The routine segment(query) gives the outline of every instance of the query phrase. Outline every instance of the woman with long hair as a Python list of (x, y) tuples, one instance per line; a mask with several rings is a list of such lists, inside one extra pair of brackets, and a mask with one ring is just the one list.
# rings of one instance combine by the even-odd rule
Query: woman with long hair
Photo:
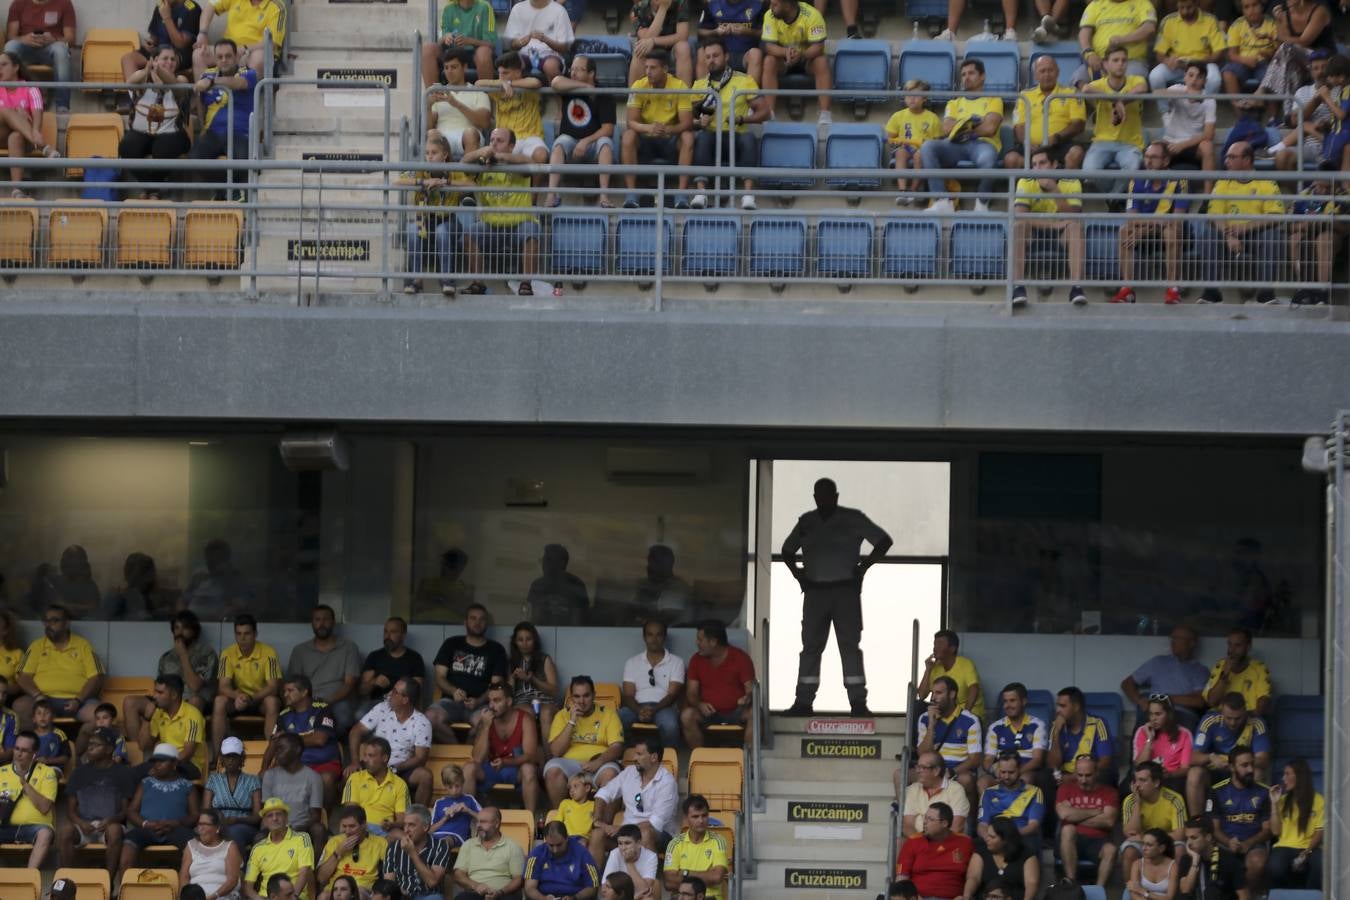
[(625, 873), (617, 872), (609, 875), (603, 880), (599, 895), (602, 900), (635, 900), (635, 886), (630, 876)]
[(983, 896), (993, 882), (998, 882), (1011, 891), (1011, 896), (1034, 900), (1039, 889), (1040, 865), (1038, 855), (1029, 851), (1014, 821), (1006, 817), (995, 817), (990, 824), (984, 847), (972, 859), (968, 868), (963, 894), (967, 897)]
[[(46, 143), (42, 133), (43, 103), (39, 89), (32, 86), (0, 87), (0, 141), (4, 142), (11, 159), (20, 159), (27, 155), (29, 146), (51, 159), (60, 155), (54, 147)], [(26, 82), (30, 79), (18, 55), (4, 50), (0, 55), (0, 83)], [(14, 198), (23, 198), (27, 196), (17, 185), (23, 178), (23, 167), (11, 166), (11, 180), (16, 183), (11, 193)]]
[(536, 703), (541, 735), (547, 735), (557, 709), (558, 681), (557, 669), (551, 657), (543, 651), (539, 632), (533, 623), (524, 621), (517, 624), (513, 632), (509, 653), (513, 705), (523, 710), (534, 712)]
[(242, 848), (233, 841), (226, 839), (221, 832), (222, 819), (218, 809), (204, 808), (199, 812), (195, 829), (196, 837), (188, 842), (182, 853), (179, 878), (181, 884), (194, 884), (203, 888), (207, 897), (217, 900), (234, 900), (238, 897), (243, 863)]
[(339, 875), (334, 881), (331, 888), (327, 893), (330, 900), (362, 900), (362, 894), (354, 877), (347, 875)]
[[(119, 157), (126, 159), (176, 159), (185, 155), (191, 147), (184, 125), (191, 93), (173, 90), (170, 86), (188, 82), (185, 77), (177, 74), (178, 52), (172, 45), (163, 45), (141, 68), (130, 76), (130, 83), (146, 85), (145, 89), (131, 91), (134, 104), (130, 127), (124, 134), (119, 149)], [(165, 172), (161, 170), (143, 170), (138, 172), (128, 171), (125, 179), (152, 183), (165, 181)], [(152, 189), (142, 194), (142, 199), (158, 199), (158, 194)]]
[(1133, 863), (1126, 887), (1130, 900), (1176, 900), (1180, 876), (1173, 855), (1173, 841), (1171, 835), (1160, 827), (1146, 830), (1141, 840), (1143, 855)]
[(1174, 707), (1169, 694), (1153, 694), (1148, 698), (1146, 722), (1137, 729), (1134, 738), (1134, 765), (1151, 761), (1160, 764), (1164, 771), (1164, 785), (1185, 796), (1187, 775), (1193, 750), (1193, 736), (1189, 730), (1179, 725)]
[(1323, 796), (1315, 791), (1311, 771), (1305, 759), (1295, 757), (1284, 766), (1281, 783), (1271, 787), (1270, 829), (1275, 841), (1267, 862), (1267, 872), (1272, 888), (1320, 890), (1322, 881), (1322, 856), (1321, 845), (1323, 841), (1325, 809)]

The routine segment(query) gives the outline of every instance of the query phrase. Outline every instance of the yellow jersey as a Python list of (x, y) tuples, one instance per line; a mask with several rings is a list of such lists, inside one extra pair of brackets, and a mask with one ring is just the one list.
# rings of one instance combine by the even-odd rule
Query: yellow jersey
[[(596, 704), (590, 716), (576, 716), (577, 724), (572, 733), (571, 743), (562, 757), (585, 762), (601, 754), (612, 744), (623, 742), (623, 732), (621, 722), (613, 710), (607, 706)], [(563, 732), (569, 720), (568, 711), (564, 710), (554, 716), (547, 739), (551, 742)]]
[[(1187, 818), (1187, 808), (1185, 799), (1175, 791), (1169, 788), (1163, 787), (1159, 797), (1152, 803), (1145, 801), (1140, 804), (1140, 822), (1141, 832), (1154, 828), (1159, 828), (1170, 834), (1179, 831), (1183, 826)], [(1121, 811), (1122, 823), (1128, 823), (1133, 815), (1135, 804), (1135, 796), (1132, 792), (1126, 796), (1122, 804)]]
[(246, 658), (237, 643), (232, 644), (221, 653), (219, 659), (219, 678), (222, 682), (230, 680), (236, 690), (254, 694), (263, 689), (272, 679), (280, 680), (282, 674), (278, 656), (273, 648), (263, 642), (256, 642), (252, 652)]
[[(715, 91), (720, 100), (720, 107), (723, 112), (723, 125), (724, 129), (740, 132), (749, 127), (743, 121), (750, 113), (750, 104), (759, 86), (749, 75), (739, 72), (733, 72), (725, 84)], [(711, 94), (715, 92), (709, 78), (705, 77), (694, 82), (691, 89), (705, 91)]]
[(595, 800), (590, 800), (580, 803), (568, 798), (561, 802), (558, 809), (559, 817), (566, 828), (570, 837), (581, 837), (588, 840), (594, 823), (594, 816)]
[(1172, 55), (1184, 59), (1208, 59), (1228, 47), (1227, 39), (1214, 15), (1201, 10), (1194, 22), (1188, 22), (1175, 12), (1164, 17), (1160, 24), (1154, 52), (1159, 55)]
[[(944, 676), (951, 677), (958, 684), (958, 698), (961, 708), (966, 708), (966, 702), (971, 686), (979, 686), (979, 676), (973, 661), (963, 656), (957, 656), (950, 671), (939, 662), (934, 664), (929, 681), (930, 687), (939, 678)], [(985, 717), (985, 708), (982, 690), (976, 696), (974, 706), (969, 708), (970, 712), (982, 721)]]
[(8, 824), (12, 826), (33, 825), (54, 825), (55, 803), (60, 777), (56, 769), (39, 762), (35, 762), (27, 780), (41, 796), (53, 802), (51, 810), (45, 815), (40, 812), (24, 792), (22, 783), (25, 779), (15, 772), (13, 763), (0, 767), (0, 794), (17, 799)]
[(65, 648), (58, 648), (45, 636), (35, 641), (30, 645), (22, 663), (21, 671), (32, 676), (39, 690), (45, 695), (59, 699), (74, 699), (88, 680), (103, 673), (100, 662), (90, 643), (81, 636), (70, 633)]
[[(948, 101), (944, 110), (944, 119), (961, 120), (976, 116), (983, 118), (993, 114), (1003, 115), (1004, 108), (1002, 99), (997, 97), (958, 97)], [(991, 136), (977, 138), (990, 144), (997, 150), (1001, 150), (1001, 139), (997, 130)]]
[(886, 137), (890, 143), (917, 149), (927, 140), (940, 138), (941, 120), (933, 111), (925, 109), (917, 114), (907, 108), (903, 108), (890, 116), (885, 125)]
[[(1092, 40), (1092, 48), (1100, 57), (1104, 58), (1111, 38), (1129, 34), (1139, 29), (1145, 22), (1157, 22), (1157, 15), (1152, 0), (1093, 0), (1087, 6), (1080, 21), (1080, 27), (1090, 27), (1094, 29)], [(1146, 60), (1149, 48), (1146, 40), (1126, 45), (1130, 60)]]
[(408, 802), (408, 788), (406, 782), (391, 769), (387, 770), (384, 781), (378, 781), (367, 771), (363, 769), (351, 775), (343, 791), (342, 800), (344, 804), (353, 803), (360, 806), (365, 810), (368, 822), (378, 825), (395, 819), (406, 810)]
[[(1017, 207), (1024, 208), (1033, 213), (1054, 213), (1060, 211), (1056, 197), (1043, 191), (1039, 179), (1033, 178), (1022, 178), (1017, 181), (1016, 192), (1020, 195), (1036, 195), (1035, 199), (1025, 196), (1019, 196), (1015, 203)], [(1066, 178), (1057, 180), (1059, 192), (1074, 209), (1081, 209), (1082, 204), (1081, 197), (1082, 185), (1080, 179)]]
[[(273, 841), (270, 835), (265, 835), (253, 846), (248, 858), (244, 878), (247, 883), (261, 886), (265, 890), (267, 880), (273, 875), (283, 873), (296, 881), (302, 868), (314, 869), (314, 859), (312, 843), (308, 833), (288, 828), (281, 841)], [(300, 895), (305, 900), (311, 900), (313, 895), (307, 890)]]
[(178, 712), (171, 716), (164, 710), (157, 708), (153, 714), (150, 723), (150, 731), (155, 740), (170, 743), (181, 751), (189, 742), (196, 743), (192, 762), (204, 776), (208, 774), (206, 726), (203, 714), (191, 703), (182, 699)]
[[(1278, 215), (1284, 213), (1284, 203), (1278, 200), (1263, 200), (1258, 198), (1268, 195), (1279, 195), (1281, 191), (1275, 182), (1263, 179), (1248, 181), (1223, 180), (1217, 181), (1212, 192), (1216, 195), (1253, 197), (1258, 199), (1236, 199), (1222, 200), (1217, 196), (1210, 201), (1209, 213), (1250, 216), (1265, 214)], [(1232, 675), (1228, 681), (1228, 690), (1243, 695), (1247, 710), (1256, 713), (1258, 699), (1273, 696), (1268, 667), (1260, 660), (1249, 658), (1246, 670)], [(1212, 667), (1204, 691), (1206, 695), (1218, 683), (1225, 661), (1221, 658)]]
[(497, 92), (491, 94), (497, 127), (508, 128), (514, 132), (518, 140), (529, 137), (543, 137), (543, 128), (541, 112), (541, 97), (537, 90), (516, 88), (509, 98)]
[[(710, 831), (706, 832), (703, 840), (698, 842), (692, 840), (688, 831), (684, 831), (669, 844), (664, 858), (664, 870), (669, 871), (677, 871), (686, 869), (692, 872), (703, 872), (718, 867), (729, 868), (724, 841), (720, 835)], [(723, 896), (723, 888), (719, 885), (708, 887), (706, 896), (711, 900), (720, 900)]]
[(265, 29), (271, 29), (275, 53), (279, 55), (286, 36), (287, 16), (285, 4), (276, 0), (261, 0), (256, 4), (249, 0), (212, 0), (212, 5), (217, 14), (228, 14), (227, 26), (223, 36), (235, 42), (241, 49), (262, 44)]
[(1277, 811), (1280, 816), (1281, 830), (1280, 835), (1276, 840), (1274, 846), (1301, 850), (1307, 850), (1315, 833), (1325, 827), (1325, 804), (1323, 794), (1314, 793), (1312, 811), (1305, 830), (1299, 830), (1299, 818), (1296, 806), (1291, 802), (1286, 810), (1286, 794), (1277, 803)]
[[(331, 890), (338, 877), (344, 875), (351, 876), (361, 888), (368, 890), (379, 877), (381, 865), (388, 847), (386, 840), (374, 835), (368, 834), (351, 854), (339, 857), (335, 871), (325, 886), (325, 890)], [(347, 837), (340, 834), (329, 839), (326, 843), (319, 857), (320, 864), (336, 854)]]
[[(1139, 86), (1148, 87), (1143, 76), (1127, 75), (1120, 89), (1111, 88), (1108, 76), (1090, 82), (1086, 89), (1114, 96), (1095, 101), (1095, 118), (1092, 139), (1096, 141), (1112, 141), (1132, 144), (1140, 149), (1144, 148), (1142, 120), (1142, 103), (1130, 96)], [(1118, 126), (1112, 120), (1114, 103), (1118, 100), (1125, 100), (1125, 118)]]
[(673, 125), (678, 122), (681, 114), (692, 111), (692, 97), (689, 93), (679, 94), (661, 93), (661, 91), (678, 91), (687, 90), (688, 86), (680, 79), (674, 76), (668, 75), (664, 86), (659, 89), (653, 88), (648, 78), (644, 76), (633, 83), (628, 100), (628, 105), (636, 105), (641, 122), (645, 124), (660, 124)]
[(789, 24), (769, 10), (765, 12), (761, 35), (763, 41), (774, 43), (784, 47), (795, 47), (800, 50), (805, 49), (812, 44), (824, 42), (827, 37), (827, 29), (822, 14), (808, 3), (800, 3), (798, 17)]
[(1254, 26), (1244, 18), (1240, 18), (1229, 28), (1226, 40), (1228, 47), (1244, 57), (1254, 57), (1264, 61), (1270, 59), (1279, 45), (1276, 23), (1272, 17), (1266, 15), (1259, 25)]
[(16, 681), (16, 676), (24, 657), (23, 648), (17, 647), (12, 649), (0, 648), (0, 676), (3, 676), (9, 685), (14, 685)]
[(529, 190), (531, 179), (528, 174), (489, 170), (479, 173), (476, 180), (480, 186), (495, 189), (478, 194), (478, 201), (483, 209), (481, 216), (483, 222), (493, 227), (510, 227), (519, 225), (527, 221), (534, 221), (534, 216), (524, 212), (490, 212), (486, 210), (528, 207), (533, 203)]
[[(1076, 121), (1086, 122), (1086, 105), (1081, 98), (1058, 96), (1073, 93), (1073, 89), (1062, 85), (1057, 85), (1048, 93), (1044, 91), (1038, 85), (1020, 93), (1014, 114), (1013, 125), (1025, 125), (1032, 147), (1038, 147), (1046, 144), (1048, 135), (1060, 134)], [(1046, 127), (1047, 113), (1046, 98), (1050, 98), (1048, 106), (1048, 132)]]

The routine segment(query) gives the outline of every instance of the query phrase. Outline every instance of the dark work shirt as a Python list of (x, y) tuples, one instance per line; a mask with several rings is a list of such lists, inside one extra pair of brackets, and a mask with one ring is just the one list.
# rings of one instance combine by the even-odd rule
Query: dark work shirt
[(454, 686), (464, 691), (471, 697), (481, 697), (494, 679), (505, 679), (508, 671), (508, 661), (506, 652), (502, 645), (491, 640), (479, 648), (470, 645), (465, 635), (448, 638), (441, 646), (434, 661), (435, 666), (444, 666), (447, 670), (447, 680)]
[[(405, 677), (425, 679), (426, 669), (424, 661), (419, 652), (405, 647), (403, 655), (395, 658), (383, 647), (368, 654), (364, 662), (363, 671), (373, 671), (377, 676), (382, 675), (389, 679), (391, 685)], [(387, 688), (373, 686), (371, 696), (371, 700), (378, 701), (384, 698), (388, 692)]]
[[(174, 25), (188, 40), (186, 47), (178, 48), (180, 60), (186, 56), (190, 64), (193, 43), (200, 29), (201, 7), (195, 0), (184, 0), (183, 3), (171, 7), (171, 15)], [(172, 45), (168, 31), (164, 24), (158, 5), (155, 5), (147, 30), (155, 39), (159, 46)]]
[(76, 799), (79, 816), (87, 821), (105, 820), (121, 813), (135, 791), (136, 781), (133, 771), (125, 765), (114, 764), (107, 767), (84, 765), (77, 767), (70, 777), (67, 789)]
[(537, 579), (531, 584), (527, 598), (527, 604), (532, 622), (537, 625), (579, 625), (590, 603), (584, 581), (569, 572), (564, 572), (560, 576), (552, 577), (544, 576)]
[(616, 114), (614, 98), (610, 95), (595, 95), (583, 93), (566, 94), (562, 109), (560, 133), (578, 139), (588, 137), (596, 132), (605, 124), (616, 124)]

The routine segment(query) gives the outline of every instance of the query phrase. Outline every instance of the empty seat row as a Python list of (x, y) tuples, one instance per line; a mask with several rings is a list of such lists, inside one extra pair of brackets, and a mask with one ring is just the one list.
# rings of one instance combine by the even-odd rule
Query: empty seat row
[[(119, 900), (177, 900), (179, 885), (179, 872), (172, 868), (129, 868), (123, 873), (121, 886), (118, 895)], [(112, 900), (111, 878), (105, 869), (62, 867), (55, 872), (54, 879), (67, 879), (75, 884), (79, 900)], [(0, 896), (7, 900), (39, 900), (43, 897), (41, 872), (34, 869), (11, 867), (0, 869)]]
[[(102, 267), (108, 245), (109, 207), (96, 203), (47, 209), (47, 234), (45, 260), (39, 260), (39, 208), (30, 201), (15, 201), (0, 208), (0, 265), (9, 268), (32, 267), (41, 263), (51, 267)], [(116, 206), (115, 265), (134, 268), (171, 267), (178, 232), (179, 210), (173, 207), (128, 201)], [(184, 216), (181, 243), (184, 268), (221, 269), (238, 268), (241, 260), (240, 242), (243, 230), (243, 211), (216, 203), (193, 203)]]

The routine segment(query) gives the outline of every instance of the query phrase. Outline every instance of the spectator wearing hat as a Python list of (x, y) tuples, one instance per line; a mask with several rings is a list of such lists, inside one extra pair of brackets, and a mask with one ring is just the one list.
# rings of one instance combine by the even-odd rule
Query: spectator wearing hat
[(113, 754), (120, 735), (113, 728), (96, 728), (89, 736), (85, 761), (75, 769), (68, 782), (66, 791), (67, 807), (66, 821), (59, 827), (57, 837), (60, 866), (75, 866), (76, 847), (97, 842), (105, 844), (105, 864), (110, 874), (116, 873), (121, 854), (127, 803), (135, 793), (135, 778), (131, 769), (116, 762)]
[(243, 771), (245, 752), (243, 743), (238, 737), (228, 737), (222, 743), (220, 749), (222, 770), (211, 773), (207, 779), (203, 799), (203, 809), (215, 809), (221, 816), (220, 825), (228, 839), (234, 841), (242, 848), (248, 848), (257, 837), (260, 823), (261, 795), (261, 784), (259, 776)]
[(53, 881), (50, 887), (48, 897), (52, 900), (76, 900), (77, 896), (77, 885), (73, 880), (65, 878), (61, 878)]
[(149, 774), (138, 784), (127, 810), (127, 820), (132, 827), (127, 831), (119, 865), (123, 871), (135, 864), (141, 850), (150, 845), (172, 845), (181, 851), (191, 839), (199, 812), (200, 805), (195, 785), (179, 772), (179, 748), (169, 743), (161, 743), (155, 746), (150, 758)]
[(314, 883), (314, 849), (308, 833), (294, 831), (289, 824), (290, 809), (279, 797), (268, 797), (262, 805), (262, 822), (267, 835), (251, 848), (244, 878), (244, 897), (248, 900), (270, 900), (280, 895), (273, 892), (273, 880), (280, 878), (295, 884), (288, 897), (301, 897), (312, 900)]

